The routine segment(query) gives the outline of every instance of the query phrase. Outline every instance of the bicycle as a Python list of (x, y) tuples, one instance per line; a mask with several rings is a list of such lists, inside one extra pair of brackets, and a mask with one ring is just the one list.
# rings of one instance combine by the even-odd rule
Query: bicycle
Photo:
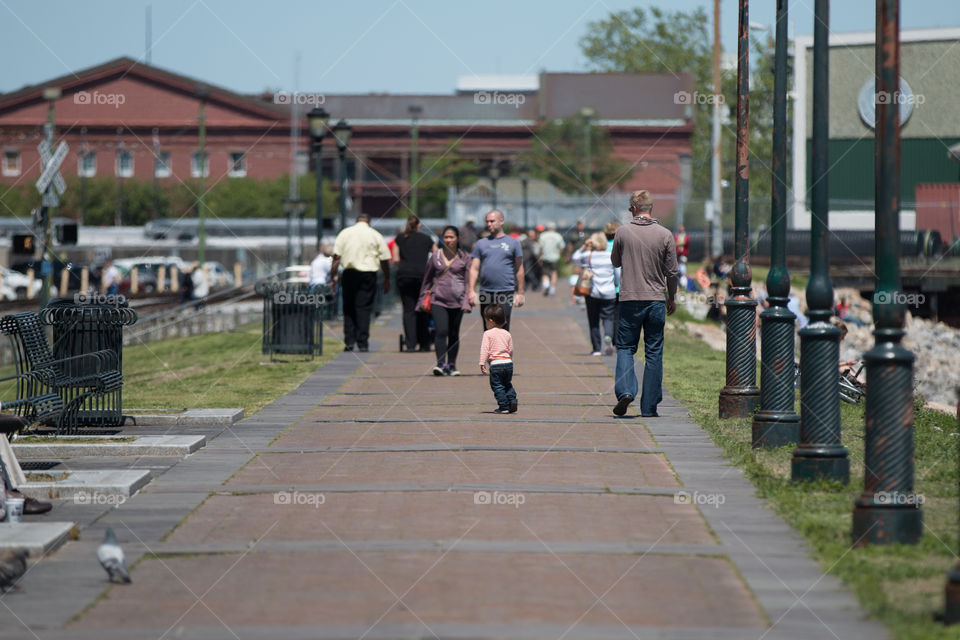
[[(864, 368), (864, 363), (861, 361), (857, 363), (856, 368), (851, 367), (839, 373), (838, 387), (839, 398), (844, 402), (851, 404), (860, 404), (866, 395), (866, 383), (861, 381), (861, 374)], [(800, 389), (800, 368), (799, 363), (795, 362), (795, 372), (794, 385), (795, 389)]]

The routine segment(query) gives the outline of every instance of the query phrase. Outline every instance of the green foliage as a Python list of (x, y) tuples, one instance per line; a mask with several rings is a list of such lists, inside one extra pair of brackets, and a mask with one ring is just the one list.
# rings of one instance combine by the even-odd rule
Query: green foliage
[[(215, 183), (208, 181), (202, 190), (198, 180), (180, 181), (168, 179), (158, 181), (155, 188), (153, 180), (122, 179), (99, 177), (84, 179), (75, 177), (69, 180), (67, 189), (54, 215), (72, 218), (93, 226), (113, 225), (118, 222), (124, 225), (142, 225), (156, 218), (196, 217), (198, 196), (203, 195), (207, 215), (225, 218), (284, 217), (283, 200), (289, 195), (289, 177), (283, 176), (265, 179), (245, 178), (228, 178)], [(0, 215), (29, 217), (31, 209), (40, 205), (40, 196), (31, 185), (18, 185), (0, 193)], [(299, 179), (299, 195), (306, 203), (308, 214), (316, 209), (315, 177), (311, 174)], [(338, 209), (337, 195), (325, 180), (323, 187), (325, 215), (333, 215)]]
[[(629, 179), (633, 173), (629, 161), (612, 155), (613, 145), (606, 129), (596, 126), (589, 126), (588, 118), (579, 114), (572, 117), (545, 123), (534, 136), (532, 152), (524, 158), (531, 168), (531, 175), (546, 180), (565, 193), (603, 193)], [(587, 173), (589, 161), (589, 180)]]
[[(481, 170), (480, 165), (473, 159), (464, 158), (461, 152), (459, 140), (450, 139), (442, 153), (422, 155), (419, 161), (420, 168), (418, 185), (419, 209), (419, 216), (423, 218), (446, 218), (447, 189), (451, 186), (464, 187), (475, 182)], [(398, 217), (406, 217), (410, 212), (405, 208), (398, 211)]]
[[(687, 71), (693, 76), (695, 91), (702, 97), (713, 93), (712, 68), (712, 19), (702, 7), (689, 12), (636, 8), (632, 10), (613, 12), (607, 19), (589, 23), (586, 35), (580, 40), (581, 48), (590, 65), (599, 71), (678, 73)], [(773, 40), (768, 37), (763, 41), (755, 40), (751, 51), (750, 136), (750, 193), (752, 201), (759, 204), (761, 211), (768, 212), (771, 195), (770, 160), (772, 147), (773, 61)], [(695, 129), (691, 139), (693, 199), (709, 199), (711, 192), (711, 137), (713, 105), (710, 100), (701, 98), (695, 103)], [(736, 70), (723, 72), (721, 87), (725, 105), (728, 109), (728, 123), (722, 126), (721, 142), (723, 147), (722, 177), (731, 185), (724, 193), (724, 220), (729, 226), (733, 218), (733, 188), (735, 171), (736, 117)]]

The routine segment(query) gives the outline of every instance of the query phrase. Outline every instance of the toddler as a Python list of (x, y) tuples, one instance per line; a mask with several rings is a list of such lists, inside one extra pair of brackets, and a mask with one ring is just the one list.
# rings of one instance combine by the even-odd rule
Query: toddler
[(513, 347), (511, 334), (502, 328), (506, 321), (504, 309), (499, 305), (493, 304), (486, 307), (484, 314), (485, 325), (487, 329), (483, 334), (480, 357), (480, 369), (483, 374), (488, 373), (488, 361), (489, 365), (490, 385), (499, 407), (493, 412), (499, 414), (515, 413), (518, 408), (516, 392), (512, 384), (513, 367), (512, 358)]

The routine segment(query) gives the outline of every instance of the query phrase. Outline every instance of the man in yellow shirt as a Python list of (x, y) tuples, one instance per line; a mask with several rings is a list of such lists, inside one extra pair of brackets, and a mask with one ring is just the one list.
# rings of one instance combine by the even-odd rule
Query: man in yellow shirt
[[(361, 353), (368, 351), (370, 320), (376, 292), (377, 269), (381, 269), (384, 275), (383, 286), (384, 295), (389, 292), (389, 266), (390, 254), (383, 236), (369, 225), (370, 218), (368, 214), (361, 214), (357, 216), (356, 224), (341, 231), (335, 240), (333, 261), (331, 267), (332, 281), (335, 287), (339, 282), (342, 288), (345, 351), (353, 351), (355, 345)], [(342, 276), (337, 273), (340, 266), (344, 266)]]

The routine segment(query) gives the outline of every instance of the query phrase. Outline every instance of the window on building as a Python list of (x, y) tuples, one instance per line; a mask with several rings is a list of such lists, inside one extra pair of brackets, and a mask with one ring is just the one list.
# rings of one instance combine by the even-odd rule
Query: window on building
[(96, 174), (96, 157), (95, 152), (89, 151), (81, 155), (78, 161), (78, 175), (82, 177), (94, 177)]
[(5, 176), (18, 176), (21, 172), (21, 156), (19, 150), (11, 149), (6, 149), (3, 154), (2, 174)]
[(117, 152), (116, 171), (116, 175), (120, 177), (132, 177), (134, 173), (134, 164), (132, 152), (125, 150), (120, 150)]
[(172, 175), (171, 160), (170, 152), (166, 151), (160, 151), (156, 153), (155, 160), (155, 177), (160, 178), (170, 177)]
[(229, 177), (246, 177), (246, 171), (245, 154), (242, 152), (232, 152), (230, 155), (230, 162)]
[(191, 176), (195, 178), (201, 177), (201, 165), (202, 167), (202, 176), (205, 177), (209, 176), (209, 154), (197, 151), (192, 154), (191, 165)]

